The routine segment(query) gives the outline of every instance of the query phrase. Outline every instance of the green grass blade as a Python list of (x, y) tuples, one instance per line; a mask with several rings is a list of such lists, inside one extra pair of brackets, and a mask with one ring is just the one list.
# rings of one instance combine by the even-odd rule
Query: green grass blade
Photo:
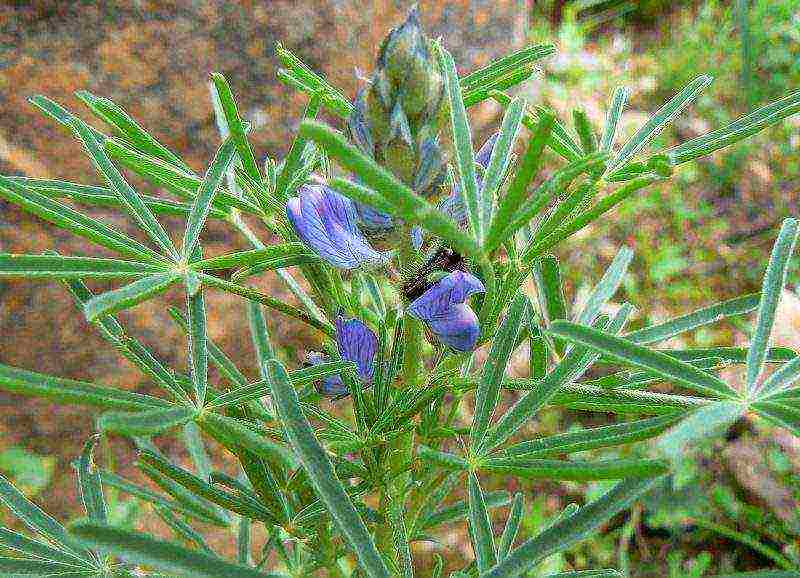
[(746, 408), (743, 404), (730, 402), (718, 402), (711, 405), (698, 409), (665, 433), (658, 441), (657, 446), (662, 453), (673, 461), (677, 461), (686, 451), (689, 445), (709, 436), (720, 433), (745, 413)]
[(161, 159), (185, 170), (189, 170), (187, 165), (176, 155), (141, 127), (129, 114), (110, 99), (99, 97), (85, 90), (76, 91), (75, 96), (85, 103), (99, 118), (113, 126), (130, 142), (140, 150), (150, 155)]
[(142, 230), (168, 255), (176, 259), (178, 254), (169, 236), (139, 195), (127, 182), (108, 157), (104, 149), (95, 139), (89, 127), (79, 119), (74, 119), (71, 123), (71, 127), (82, 142), (96, 169), (100, 172), (134, 218)]
[(173, 273), (161, 273), (150, 275), (118, 289), (99, 294), (84, 304), (84, 313), (88, 321), (93, 322), (100, 317), (112, 314), (143, 302), (163, 292), (180, 280), (180, 277)]
[(497, 553), (493, 535), (493, 531), (484, 497), (478, 478), (474, 472), (468, 472), (468, 513), (469, 523), (476, 563), (479, 572), (484, 572), (497, 564)]
[(655, 437), (665, 430), (679, 419), (676, 415), (667, 415), (606, 426), (587, 429), (544, 437), (518, 443), (503, 450), (496, 455), (500, 456), (536, 458), (554, 457), (559, 455), (621, 445), (629, 444)]
[(782, 98), (763, 106), (725, 126), (681, 144), (666, 151), (666, 155), (677, 165), (707, 155), (751, 136), (775, 124), (788, 117), (800, 112), (800, 91), (795, 91)]
[(371, 190), (342, 179), (332, 179), (330, 183), (332, 187), (341, 193), (355, 200), (366, 203), (381, 211), (400, 217), (412, 224), (418, 224), (447, 241), (456, 249), (467, 255), (478, 255), (480, 251), (475, 241), (459, 229), (456, 223), (442, 213), (433, 205), (401, 183), (389, 172), (378, 165), (371, 159), (349, 144), (344, 136), (326, 125), (315, 121), (306, 120), (301, 123), (300, 134), (320, 145), (331, 159), (335, 160), (346, 170), (354, 172)]
[(196, 417), (197, 412), (194, 408), (184, 407), (174, 407), (170, 408), (161, 408), (137, 412), (108, 412), (101, 415), (97, 422), (98, 428), (104, 432), (112, 432), (131, 437), (156, 435), (186, 423)]
[(746, 384), (749, 397), (757, 392), (757, 383), (763, 369), (778, 304), (786, 282), (788, 272), (789, 262), (793, 254), (798, 235), (798, 221), (794, 219), (785, 219), (777, 239), (774, 245), (763, 281), (756, 325), (750, 344), (747, 359), (747, 367)]
[(134, 411), (170, 407), (169, 402), (152, 396), (130, 392), (114, 388), (101, 386), (85, 382), (52, 376), (16, 368), (0, 364), (0, 389), (18, 394), (40, 397), (61, 403), (68, 404), (84, 405), (106, 409)]
[(519, 207), (527, 198), (527, 189), (539, 171), (543, 157), (544, 148), (547, 144), (556, 118), (550, 113), (544, 115), (534, 129), (522, 158), (519, 163), (505, 196), (499, 201), (498, 208), (486, 241), (486, 247), (499, 247), (502, 242), (501, 235), (505, 227)]
[(660, 476), (668, 472), (667, 463), (661, 460), (643, 459), (617, 459), (592, 461), (532, 459), (525, 457), (493, 457), (485, 460), (480, 467), (482, 471), (534, 480), (586, 481), (644, 477), (648, 478)]
[(624, 338), (640, 345), (646, 345), (669, 339), (673, 337), (709, 324), (717, 322), (729, 317), (745, 314), (757, 309), (760, 297), (758, 293), (732, 299), (703, 308), (682, 316), (626, 334)]
[(524, 495), (521, 491), (514, 495), (511, 509), (498, 545), (498, 562), (502, 562), (508, 555), (518, 534), (521, 525), (524, 512)]
[(27, 185), (25, 181), (0, 176), (0, 197), (21, 207), (25, 210), (59, 227), (126, 256), (153, 263), (163, 262), (163, 257), (150, 248), (94, 219), (84, 215), (61, 203), (53, 200)]
[(478, 454), (484, 449), (483, 441), (499, 398), (500, 389), (509, 359), (517, 342), (517, 338), (529, 303), (524, 293), (520, 292), (515, 298), (502, 325), (493, 340), (490, 352), (485, 363), (475, 399), (475, 411), (470, 433), (471, 448)]
[(344, 488), (336, 476), (332, 465), (326, 453), (317, 440), (313, 430), (303, 414), (298, 402), (297, 395), (285, 370), (279, 362), (272, 360), (267, 363), (268, 374), (275, 404), (289, 440), (297, 453), (310, 480), (325, 504), (337, 526), (356, 553), (360, 563), (366, 574), (372, 578), (389, 578), (390, 574), (367, 529)]
[(257, 183), (261, 183), (261, 175), (247, 137), (245, 129), (229, 84), (223, 75), (215, 72), (211, 74), (211, 80), (223, 111), (226, 123), (239, 158), (246, 174)]
[(622, 281), (633, 258), (633, 251), (624, 245), (619, 250), (601, 279), (590, 294), (582, 308), (575, 318), (575, 323), (583, 325), (591, 325), (600, 313), (601, 309), (616, 292)]
[(480, 246), (485, 238), (484, 221), (481, 217), (481, 208), (482, 204), (476, 181), (475, 164), (471, 133), (462, 96), (456, 68), (452, 56), (444, 49), (439, 47), (438, 59), (443, 75), (449, 102), (450, 119), (457, 172), (459, 180), (462, 199), (466, 207), (470, 230)]
[(603, 133), (600, 143), (600, 150), (607, 151), (611, 151), (617, 132), (621, 116), (628, 99), (628, 90), (624, 87), (617, 87), (614, 91), (608, 109)]
[(548, 329), (548, 333), (591, 348), (618, 360), (657, 373), (667, 380), (681, 385), (695, 391), (715, 397), (735, 398), (739, 395), (724, 381), (689, 364), (659, 352), (651, 350), (621, 338), (590, 328), (563, 321), (557, 321)]
[(229, 140), (223, 143), (218, 150), (197, 190), (193, 206), (187, 221), (181, 252), (182, 259), (188, 262), (199, 240), (200, 233), (211, 209), (213, 200), (218, 188), (221, 184), (232, 161), (235, 153), (234, 143)]
[(78, 522), (71, 527), (71, 533), (81, 540), (100, 550), (112, 553), (132, 563), (153, 567), (161, 571), (199, 578), (218, 578), (222, 576), (229, 578), (282, 578), (281, 574), (266, 574), (250, 568), (227, 562), (218, 557), (184, 548), (163, 540), (155, 538), (139, 532), (88, 522)]
[(492, 224), (494, 209), (497, 199), (497, 194), (510, 164), (514, 144), (518, 134), (525, 111), (525, 100), (520, 97), (513, 100), (506, 111), (501, 124), (500, 135), (495, 143), (485, 175), (482, 189), (480, 193), (481, 199), (481, 217), (485, 231), (489, 231)]
[(609, 173), (624, 166), (655, 137), (713, 81), (712, 77), (702, 74), (691, 82), (669, 101), (660, 108), (648, 121), (622, 148), (608, 167)]
[(75, 539), (68, 535), (65, 528), (53, 518), (28, 499), (4, 476), (0, 475), (0, 499), (15, 517), (28, 528), (62, 547), (68, 552), (76, 556), (86, 563), (93, 564), (93, 557)]
[(97, 522), (106, 523), (107, 519), (107, 512), (100, 475), (93, 462), (93, 451), (99, 436), (92, 436), (86, 443), (79, 459), (77, 473), (79, 493), (84, 510), (89, 518)]
[(581, 508), (574, 514), (553, 525), (538, 536), (530, 539), (511, 552), (507, 558), (488, 572), (481, 574), (481, 578), (516, 578), (523, 575), (533, 566), (551, 554), (562, 551), (587, 538), (600, 526), (619, 512), (627, 508), (641, 496), (653, 484), (653, 479), (642, 478), (621, 481), (605, 495)]
[(102, 258), (53, 255), (54, 254), (33, 255), (0, 253), (0, 278), (7, 277), (24, 277), (64, 279), (96, 278), (100, 279), (127, 278), (142, 278), (157, 277), (171, 274), (163, 272), (168, 270), (166, 265)]

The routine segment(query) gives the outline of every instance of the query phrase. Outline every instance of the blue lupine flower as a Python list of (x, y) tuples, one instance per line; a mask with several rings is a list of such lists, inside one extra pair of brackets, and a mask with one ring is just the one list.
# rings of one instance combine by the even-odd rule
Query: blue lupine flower
[(308, 245), (324, 259), (335, 267), (345, 269), (354, 269), (364, 266), (377, 266), (386, 263), (387, 257), (374, 249), (362, 234), (356, 224), (357, 217), (355, 207), (352, 201), (327, 187), (318, 185), (305, 185), (299, 189), (299, 196), (288, 199), (286, 211), (287, 216), (301, 240)]
[[(340, 315), (335, 319), (337, 347), (342, 360), (355, 362), (357, 368), (357, 372), (362, 382), (367, 385), (371, 384), (374, 374), (374, 360), (378, 347), (378, 340), (374, 332), (367, 327), (363, 322), (355, 318), (347, 319)], [(324, 378), (317, 386), (318, 392), (323, 396), (336, 399), (348, 396), (350, 392), (339, 373)], [(306, 357), (307, 362), (313, 366), (328, 361), (327, 355), (317, 352), (309, 352)]]
[(480, 335), (480, 326), (476, 315), (466, 302), (472, 294), (485, 292), (485, 288), (481, 281), (469, 273), (457, 270), (437, 282), (411, 303), (408, 309), (409, 314), (425, 322), (433, 333), (443, 343), (458, 351), (464, 352), (473, 350)]

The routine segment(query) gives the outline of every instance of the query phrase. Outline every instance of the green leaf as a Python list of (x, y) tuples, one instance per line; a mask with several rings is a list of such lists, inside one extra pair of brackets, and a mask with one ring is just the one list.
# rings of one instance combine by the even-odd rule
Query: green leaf
[(64, 527), (27, 498), (18, 490), (4, 476), (0, 475), (0, 499), (16, 518), (26, 525), (29, 529), (39, 534), (63, 548), (68, 553), (91, 565), (94, 561), (91, 555), (67, 533)]
[(624, 338), (640, 345), (645, 345), (666, 340), (681, 334), (709, 324), (717, 322), (729, 317), (746, 314), (758, 308), (760, 294), (752, 294), (725, 301), (693, 312), (683, 316), (677, 317), (665, 322), (628, 333)]
[(528, 46), (490, 63), (486, 66), (465, 76), (460, 79), (460, 84), (464, 93), (485, 92), (497, 89), (501, 86), (507, 88), (503, 83), (510, 75), (519, 71), (529, 69), (533, 72), (532, 64), (556, 53), (556, 47), (551, 44), (541, 44)]
[(477, 477), (473, 471), (468, 474), (468, 497), (470, 534), (472, 538), (477, 568), (479, 572), (485, 572), (497, 563), (497, 553), (494, 541), (492, 526), (483, 494)]
[(110, 228), (98, 221), (82, 214), (63, 204), (52, 200), (23, 183), (0, 175), (0, 196), (10, 202), (18, 205), (27, 211), (59, 227), (126, 256), (152, 263), (163, 263), (163, 257), (148, 247), (129, 237)]
[(538, 173), (543, 157), (543, 151), (549, 139), (555, 120), (554, 116), (546, 114), (535, 127), (523, 156), (519, 163), (505, 196), (499, 202), (497, 212), (486, 240), (486, 247), (499, 247), (503, 242), (502, 237), (508, 238), (505, 234), (501, 237), (506, 225), (519, 208), (522, 203), (528, 198), (527, 191), (530, 184)]
[(627, 390), (611, 390), (579, 384), (573, 385), (568, 384), (563, 386), (547, 400), (550, 405), (586, 411), (607, 412), (623, 414), (668, 415), (677, 411), (684, 412), (692, 409), (709, 405), (713, 402), (708, 399), (688, 396), (665, 394), (645, 391)]
[(275, 352), (271, 343), (268, 329), (262, 306), (252, 301), (248, 303), (248, 322), (251, 338), (256, 354), (257, 363), (262, 377), (267, 380), (266, 365), (269, 360), (276, 358)]
[(481, 209), (480, 213), (483, 229), (488, 232), (492, 224), (494, 208), (497, 201), (497, 194), (510, 164), (514, 144), (518, 135), (526, 105), (524, 98), (518, 97), (512, 101), (507, 109), (502, 121), (499, 136), (494, 145), (488, 166), (485, 173), (482, 188), (480, 192), (481, 200)]
[(543, 479), (577, 481), (585, 481), (660, 476), (668, 472), (668, 465), (663, 460), (641, 459), (619, 459), (588, 461), (566, 461), (528, 458), (527, 456), (491, 457), (482, 462), (480, 466), (481, 471), (514, 476), (525, 479)]
[(268, 246), (264, 248), (226, 254), (192, 263), (190, 267), (196, 270), (214, 270), (244, 267), (248, 269), (260, 271), (319, 261), (319, 257), (308, 249), (303, 243), (294, 242)]
[[(534, 265), (532, 278), (537, 289), (537, 295), (539, 302), (539, 310), (545, 322), (549, 324), (558, 319), (567, 319), (567, 311), (560, 274), (558, 259), (552, 255), (547, 255), (537, 260)], [(556, 344), (559, 353), (563, 353), (563, 342), (559, 340)]]
[(233, 159), (235, 152), (234, 143), (228, 139), (220, 146), (205, 175), (200, 185), (197, 189), (196, 195), (192, 209), (187, 221), (181, 252), (181, 256), (184, 261), (188, 262), (199, 240), (200, 233), (203, 228), (215, 195), (224, 178), (229, 166)]
[(163, 540), (154, 538), (142, 533), (89, 522), (78, 522), (71, 527), (71, 533), (81, 540), (100, 550), (110, 552), (131, 563), (151, 566), (161, 571), (200, 578), (218, 578), (222, 576), (229, 578), (282, 578), (279, 574), (265, 574), (250, 568), (227, 562), (217, 557), (184, 548)]
[(157, 505), (154, 508), (160, 519), (172, 530), (176, 537), (195, 546), (207, 554), (215, 555), (205, 541), (205, 539), (185, 521), (179, 518), (168, 509)]
[(78, 578), (86, 578), (97, 574), (93, 567), (86, 565), (81, 566), (67, 565), (62, 563), (42, 560), (0, 557), (0, 572), (4, 573), (11, 578), (23, 578), (27, 576), (70, 576), (71, 573)]
[(167, 233), (138, 194), (127, 182), (108, 157), (104, 149), (95, 139), (89, 127), (79, 119), (75, 118), (71, 121), (70, 126), (83, 143), (86, 150), (96, 168), (103, 176), (137, 222), (141, 229), (168, 255), (174, 259), (178, 259), (178, 254)]
[(667, 380), (701, 393), (724, 398), (735, 398), (739, 395), (724, 381), (691, 365), (657, 351), (650, 350), (626, 340), (589, 328), (567, 322), (557, 321), (547, 331), (554, 335), (592, 348), (620, 361), (653, 371)]
[(211, 80), (223, 112), (236, 151), (246, 174), (257, 183), (261, 183), (261, 176), (242, 121), (231, 88), (223, 75), (215, 72), (211, 74)]
[(155, 409), (138, 412), (108, 412), (101, 415), (97, 421), (98, 430), (113, 432), (130, 437), (139, 436), (147, 436), (159, 434), (186, 423), (197, 416), (197, 412), (194, 408), (186, 407), (172, 407), (174, 408)]
[(93, 450), (100, 436), (92, 436), (86, 443), (78, 463), (78, 489), (85, 512), (90, 519), (105, 524), (107, 520), (107, 513), (100, 475), (93, 462)]
[(585, 110), (581, 109), (573, 109), (573, 119), (580, 141), (582, 150), (584, 154), (590, 154), (597, 151), (598, 147), (597, 137), (593, 130)]
[(763, 383), (757, 393), (757, 399), (765, 400), (777, 395), (781, 394), (788, 390), (800, 376), (800, 357), (796, 357), (791, 361), (782, 366), (768, 377)]
[(84, 313), (88, 321), (93, 322), (99, 318), (132, 307), (166, 291), (170, 287), (181, 279), (174, 273), (160, 273), (150, 275), (118, 289), (99, 294), (85, 303), (84, 308)]
[(152, 396), (130, 392), (114, 388), (100, 386), (85, 382), (46, 375), (4, 365), (0, 365), (0, 389), (18, 394), (41, 397), (64, 404), (86, 405), (106, 409), (137, 411), (172, 406), (169, 402)]
[(698, 409), (682, 420), (660, 438), (657, 445), (661, 452), (673, 461), (678, 460), (685, 452), (690, 444), (694, 444), (699, 440), (721, 432), (745, 413), (746, 408), (743, 404), (730, 402), (719, 402), (708, 406)]
[(551, 457), (594, 449), (628, 444), (655, 437), (677, 421), (679, 417), (673, 414), (617, 424), (587, 429), (544, 437), (518, 443), (503, 450), (498, 456), (536, 458)]
[(146, 278), (154, 276), (168, 275), (166, 266), (114, 259), (87, 257), (54, 255), (50, 254), (42, 255), (35, 255), (0, 253), (0, 277), (26, 277), (64, 279), (91, 278)]
[(750, 113), (723, 127), (683, 143), (666, 151), (666, 155), (677, 165), (709, 154), (740, 141), (761, 131), (800, 111), (800, 91), (795, 91), (782, 98), (757, 109)]
[(181, 159), (148, 133), (123, 109), (109, 99), (97, 96), (86, 90), (76, 91), (75, 96), (81, 100), (100, 118), (117, 129), (125, 138), (140, 150), (150, 155), (161, 159), (185, 170), (189, 170), (187, 166)]
[(701, 75), (695, 79), (656, 112), (641, 129), (640, 128), (622, 148), (608, 167), (608, 172), (611, 173), (627, 164), (630, 160), (656, 136), (687, 106), (714, 80), (708, 75)]
[(210, 435), (225, 445), (235, 445), (245, 449), (257, 456), (261, 457), (268, 461), (280, 463), (288, 470), (292, 470), (298, 467), (294, 454), (285, 446), (268, 439), (262, 434), (250, 428), (246, 422), (220, 414), (205, 412), (201, 418), (200, 425)]
[(624, 245), (619, 250), (601, 279), (588, 297), (580, 312), (576, 316), (575, 323), (583, 325), (590, 325), (595, 321), (605, 303), (616, 293), (633, 258), (633, 251)]
[(785, 219), (773, 249), (763, 281), (757, 321), (755, 330), (751, 340), (747, 358), (747, 370), (746, 383), (748, 395), (752, 396), (758, 391), (757, 383), (763, 369), (778, 303), (785, 285), (789, 266), (789, 262), (794, 250), (798, 235), (798, 221), (794, 219)]
[[(277, 179), (275, 189), (275, 195), (279, 202), (284, 202), (293, 191), (290, 185), (293, 178), (303, 167), (303, 156), (308, 142), (306, 138), (298, 134), (293, 140)], [(312, 95), (303, 114), (303, 118), (308, 119), (315, 119), (319, 111), (321, 98), (319, 93)]]
[(624, 575), (618, 571), (613, 569), (604, 569), (600, 570), (590, 570), (582, 571), (566, 572), (548, 575), (544, 578), (624, 578)]
[(760, 416), (774, 424), (787, 429), (796, 436), (800, 438), (800, 409), (781, 403), (779, 398), (768, 401), (760, 401), (752, 404), (752, 407)]
[(511, 509), (502, 534), (498, 547), (498, 561), (502, 562), (508, 555), (518, 534), (522, 522), (524, 511), (524, 495), (521, 491), (514, 495)]
[[(434, 528), (441, 525), (467, 518), (469, 514), (468, 509), (468, 505), (465, 501), (461, 500), (448, 506), (435, 510), (426, 517), (420, 525), (420, 529), (426, 530)], [(509, 493), (505, 491), (492, 491), (484, 494), (486, 506), (490, 509), (505, 506), (511, 501), (511, 497)]]
[(475, 412), (470, 433), (470, 440), (473, 451), (480, 454), (485, 448), (483, 442), (499, 397), (500, 388), (510, 356), (515, 346), (526, 309), (529, 305), (528, 299), (523, 292), (518, 293), (509, 309), (505, 320), (493, 340), (491, 349), (483, 368), (481, 379), (476, 393), (475, 404)]
[(332, 465), (326, 453), (317, 440), (311, 427), (303, 414), (288, 375), (282, 365), (277, 360), (269, 360), (267, 364), (267, 370), (274, 401), (286, 433), (314, 487), (327, 507), (335, 523), (357, 554), (359, 562), (369, 577), (376, 578), (388, 578), (390, 574), (367, 529), (344, 488), (336, 476)]
[(204, 405), (208, 384), (208, 342), (205, 303), (203, 291), (199, 291), (193, 295), (187, 290), (187, 311), (188, 333), (189, 364), (196, 406), (200, 408)]
[(613, 93), (607, 113), (603, 134), (600, 143), (600, 149), (604, 151), (610, 151), (614, 143), (622, 112), (627, 102), (628, 96), (628, 90), (624, 87), (616, 87)]
[(330, 181), (330, 186), (345, 196), (401, 218), (412, 224), (418, 224), (452, 244), (453, 248), (467, 255), (478, 255), (480, 251), (476, 242), (460, 230), (455, 222), (422, 197), (418, 195), (398, 180), (388, 171), (380, 166), (349, 143), (343, 135), (324, 124), (305, 119), (300, 125), (299, 134), (317, 143), (327, 153), (330, 158), (337, 161), (345, 170), (354, 172), (368, 188), (337, 177)]
[(488, 572), (481, 574), (481, 578), (514, 578), (524, 575), (528, 570), (551, 554), (563, 551), (588, 537), (600, 526), (619, 512), (627, 508), (652, 485), (653, 479), (642, 478), (621, 481), (605, 495), (581, 508), (574, 514), (556, 523), (536, 537), (530, 539), (511, 552), (509, 556)]

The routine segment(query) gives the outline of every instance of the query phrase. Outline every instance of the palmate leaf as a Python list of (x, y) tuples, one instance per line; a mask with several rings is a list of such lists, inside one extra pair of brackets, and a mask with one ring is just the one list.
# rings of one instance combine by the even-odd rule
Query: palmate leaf
[(340, 532), (345, 536), (357, 555), (362, 568), (372, 578), (388, 578), (390, 574), (367, 529), (341, 483), (335, 475), (333, 467), (300, 408), (296, 393), (284, 368), (278, 361), (272, 360), (267, 363), (267, 372), (273, 396), (282, 424), (312, 483), (328, 509)]
[(223, 560), (215, 556), (187, 549), (163, 540), (154, 538), (142, 533), (90, 522), (78, 522), (71, 527), (71, 533), (81, 540), (100, 550), (112, 553), (134, 563), (152, 567), (162, 571), (200, 578), (218, 578), (222, 576), (230, 578), (284, 578), (279, 574), (265, 573)]
[(551, 554), (562, 551), (587, 538), (602, 524), (619, 512), (627, 508), (645, 492), (655, 480), (643, 478), (622, 481), (603, 496), (581, 508), (577, 512), (562, 519), (537, 536), (530, 539), (511, 552), (509, 556), (489, 571), (481, 574), (480, 578), (513, 578), (524, 575), (528, 570)]
[(696, 443), (700, 439), (719, 433), (744, 414), (746, 407), (743, 403), (729, 402), (718, 402), (711, 405), (698, 409), (682, 420), (674, 427), (668, 431), (658, 440), (658, 449), (674, 461), (678, 459), (686, 450), (688, 445)]
[(70, 123), (73, 130), (82, 142), (94, 165), (124, 204), (139, 226), (164, 253), (174, 259), (178, 259), (178, 254), (168, 234), (138, 194), (127, 182), (111, 161), (103, 148), (95, 139), (90, 128), (80, 119), (75, 118)]
[(704, 394), (724, 398), (737, 398), (738, 394), (724, 381), (689, 364), (659, 352), (645, 348), (626, 340), (594, 329), (563, 321), (557, 321), (548, 329), (548, 333), (594, 349), (616, 359), (659, 374), (667, 380)]
[(0, 547), (14, 551), (29, 557), (51, 562), (64, 564), (72, 567), (72, 571), (86, 570), (91, 568), (85, 560), (64, 550), (54, 547), (42, 541), (36, 540), (6, 528), (0, 528)]

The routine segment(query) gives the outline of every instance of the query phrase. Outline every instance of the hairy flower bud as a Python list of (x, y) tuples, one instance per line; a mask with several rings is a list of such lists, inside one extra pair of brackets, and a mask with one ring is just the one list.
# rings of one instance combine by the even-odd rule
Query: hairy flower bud
[[(368, 84), (356, 96), (354, 110), (348, 122), (351, 137), (360, 149), (390, 171), (400, 180), (421, 195), (428, 197), (438, 196), (446, 179), (446, 158), (439, 142), (439, 135), (446, 111), (445, 87), (431, 41), (424, 33), (420, 24), (418, 11), (415, 6), (410, 12), (405, 22), (390, 32), (382, 43), (374, 71)], [(375, 218), (361, 222), (368, 235), (386, 235), (387, 226), (374, 227)]]

